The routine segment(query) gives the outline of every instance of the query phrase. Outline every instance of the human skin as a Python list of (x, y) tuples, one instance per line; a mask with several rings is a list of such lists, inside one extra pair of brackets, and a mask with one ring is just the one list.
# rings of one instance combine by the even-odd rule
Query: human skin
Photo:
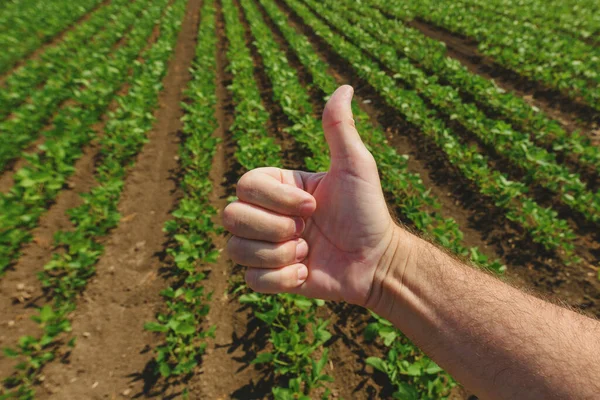
[(237, 187), (238, 200), (223, 211), (223, 225), (233, 234), (226, 248), (233, 261), (247, 266), (246, 281), (253, 290), (265, 293), (289, 292), (326, 300), (345, 301), (368, 308), (390, 321), (461, 383), (483, 399), (591, 399), (600, 397), (600, 322), (531, 296), (463, 263), (397, 225), (388, 210), (383, 194), (375, 161), (362, 142), (354, 126), (350, 107), (353, 91), (350, 86), (342, 86), (330, 97), (323, 114), (323, 128), (331, 155), (331, 167), (326, 173), (312, 173), (267, 167), (250, 171), (241, 178)]

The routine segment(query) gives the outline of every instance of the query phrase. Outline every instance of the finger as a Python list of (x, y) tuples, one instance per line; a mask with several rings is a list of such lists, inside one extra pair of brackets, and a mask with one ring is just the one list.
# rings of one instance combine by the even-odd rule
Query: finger
[(276, 243), (290, 240), (299, 237), (304, 230), (305, 224), (304, 220), (300, 217), (292, 217), (280, 215), (254, 205), (238, 201), (228, 204), (223, 213), (223, 224), (226, 229), (234, 235), (247, 239), (259, 240)]
[(301, 262), (306, 258), (309, 250), (307, 242), (302, 239), (293, 240), (277, 244), (263, 241), (251, 240), (234, 236), (227, 242), (227, 251), (230, 257), (235, 263), (250, 267), (265, 268), (277, 268)]
[(249, 268), (246, 272), (246, 282), (251, 289), (258, 292), (272, 294), (293, 291), (302, 285), (308, 277), (308, 268), (303, 264), (294, 264), (278, 269), (271, 269)]
[(356, 157), (362, 155), (366, 149), (355, 126), (351, 108), (351, 103), (353, 95), (353, 87), (345, 85), (338, 88), (333, 94), (326, 104), (323, 114), (322, 120), (323, 128), (327, 142), (331, 152), (332, 161), (342, 162), (346, 160), (352, 160)]
[(242, 176), (238, 183), (236, 191), (237, 197), (244, 202), (253, 204), (275, 212), (286, 215), (308, 217), (316, 210), (316, 201), (312, 195), (298, 187), (282, 182), (282, 179), (262, 171), (259, 169), (248, 172)]

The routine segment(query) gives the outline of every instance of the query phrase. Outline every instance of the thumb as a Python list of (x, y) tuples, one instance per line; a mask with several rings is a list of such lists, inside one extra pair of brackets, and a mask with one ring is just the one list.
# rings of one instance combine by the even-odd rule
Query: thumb
[(368, 152), (356, 130), (351, 109), (351, 103), (354, 91), (352, 87), (348, 85), (343, 85), (336, 90), (328, 101), (323, 112), (322, 123), (325, 136), (327, 142), (331, 153), (331, 164), (338, 166), (348, 166), (353, 165)]

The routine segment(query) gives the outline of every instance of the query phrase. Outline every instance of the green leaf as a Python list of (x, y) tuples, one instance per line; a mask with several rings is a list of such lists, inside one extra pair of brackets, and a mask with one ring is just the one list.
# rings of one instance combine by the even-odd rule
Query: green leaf
[(17, 357), (19, 354), (18, 352), (10, 348), (5, 348), (4, 347), (3, 352), (6, 357), (13, 358)]
[(372, 323), (368, 324), (364, 332), (364, 334), (365, 340), (370, 342), (376, 339), (378, 335), (379, 329), (377, 328), (379, 328), (377, 323)]
[(274, 354), (267, 352), (258, 355), (251, 363), (251, 364), (255, 364), (268, 363), (272, 362), (274, 358)]
[(171, 372), (171, 370), (168, 364), (163, 362), (164, 363), (161, 363), (159, 367), (159, 371), (162, 377), (166, 378), (170, 376)]
[(394, 330), (387, 331), (387, 332), (383, 330), (379, 332), (379, 334), (382, 338), (384, 342), (384, 345), (389, 347), (397, 337), (397, 332)]
[(377, 370), (386, 373), (388, 372), (388, 367), (384, 360), (380, 358), (376, 357), (368, 357), (366, 360), (366, 364), (371, 366)]
[(149, 322), (144, 324), (144, 329), (149, 331), (158, 332), (167, 332), (168, 328), (167, 327), (156, 322)]
[(410, 385), (404, 382), (398, 382), (398, 390), (393, 394), (393, 398), (401, 400), (419, 400), (419, 395), (417, 389)]
[(186, 336), (194, 334), (196, 332), (196, 328), (192, 324), (186, 323), (180, 323), (175, 327), (174, 331), (178, 334), (184, 335)]
[(39, 312), (39, 317), (41, 322), (47, 322), (52, 319), (55, 315), (54, 311), (52, 310), (51, 306), (47, 305), (43, 307), (42, 307)]
[(243, 304), (248, 303), (256, 303), (261, 301), (261, 297), (256, 293), (252, 293), (248, 294), (244, 294), (239, 297), (239, 301)]

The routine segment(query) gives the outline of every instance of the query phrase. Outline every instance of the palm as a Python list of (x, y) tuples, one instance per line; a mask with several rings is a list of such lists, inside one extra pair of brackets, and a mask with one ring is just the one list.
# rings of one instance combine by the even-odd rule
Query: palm
[(367, 299), (377, 263), (386, 248), (386, 233), (391, 222), (383, 196), (376, 171), (365, 154), (364, 164), (353, 170), (361, 173), (350, 173), (347, 169), (337, 168), (335, 163), (327, 174), (309, 175), (305, 183), (305, 189), (315, 197), (317, 204), (317, 210), (307, 221), (303, 237), (309, 245), (310, 250), (308, 258), (305, 262), (310, 272), (302, 292), (308, 295), (322, 298), (324, 293), (328, 294), (328, 300), (343, 300), (360, 304)]

